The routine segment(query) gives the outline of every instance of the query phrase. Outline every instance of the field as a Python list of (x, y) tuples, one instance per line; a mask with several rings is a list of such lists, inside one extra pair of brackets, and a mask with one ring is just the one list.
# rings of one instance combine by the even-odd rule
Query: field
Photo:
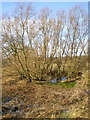
[(69, 83), (49, 84), (37, 84), (37, 82), (36, 81), (32, 81), (32, 83), (26, 83), (25, 80), (20, 80), (19, 76), (16, 75), (15, 72), (10, 70), (9, 66), (7, 66), (3, 68), (3, 85), (2, 83), (3, 91), (2, 106), (3, 118), (11, 118), (15, 117), (22, 118), (79, 118), (88, 118), (88, 88), (87, 90), (88, 79), (87, 72), (83, 73), (81, 80), (77, 81), (75, 82), (77, 83), (70, 83), (70, 85), (66, 85)]

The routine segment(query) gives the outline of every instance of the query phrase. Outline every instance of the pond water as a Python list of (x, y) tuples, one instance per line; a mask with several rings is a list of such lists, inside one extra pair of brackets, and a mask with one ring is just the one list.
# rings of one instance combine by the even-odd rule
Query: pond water
[(50, 80), (53, 82), (57, 82), (57, 80), (55, 79)]
[(66, 77), (62, 77), (61, 80), (62, 81), (64, 81), (68, 79)]
[[(66, 77), (62, 77), (62, 78), (58, 80), (58, 83), (60, 81), (64, 81), (68, 79)], [(52, 79), (51, 81), (52, 83), (56, 83), (57, 81), (56, 79)]]

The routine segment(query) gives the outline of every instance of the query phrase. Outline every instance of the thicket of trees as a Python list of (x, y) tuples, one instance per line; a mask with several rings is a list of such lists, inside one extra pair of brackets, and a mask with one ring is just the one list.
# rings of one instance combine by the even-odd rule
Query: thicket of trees
[(32, 4), (28, 5), (19, 4), (15, 10), (13, 16), (3, 16), (2, 19), (2, 45), (3, 59), (8, 58), (8, 59), (21, 76), (27, 78), (28, 81), (31, 81), (33, 79), (43, 79), (47, 76), (60, 77), (67, 75), (69, 75), (68, 76), (72, 74), (77, 75), (77, 72), (84, 69), (85, 68), (87, 59), (87, 48), (88, 20), (87, 13), (80, 6), (76, 6), (70, 9), (67, 14), (65, 11), (58, 11), (56, 15), (54, 16), (52, 11), (48, 8), (43, 8), (40, 12), (39, 14), (36, 14), (32, 6)]

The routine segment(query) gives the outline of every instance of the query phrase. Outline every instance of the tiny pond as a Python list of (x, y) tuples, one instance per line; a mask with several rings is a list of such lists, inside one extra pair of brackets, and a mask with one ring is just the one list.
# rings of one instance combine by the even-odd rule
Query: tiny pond
[(76, 82), (77, 81), (69, 82), (63, 82), (61, 81), (66, 81), (67, 79), (67, 77), (61, 77), (63, 78), (56, 80), (58, 79), (53, 78), (55, 79), (45, 81), (43, 82), (38, 83), (36, 84), (48, 86), (55, 87), (67, 88), (71, 88), (75, 86)]

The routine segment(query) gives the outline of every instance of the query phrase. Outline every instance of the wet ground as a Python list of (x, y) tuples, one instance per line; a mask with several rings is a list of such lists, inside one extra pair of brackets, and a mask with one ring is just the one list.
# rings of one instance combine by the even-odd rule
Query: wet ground
[[(28, 83), (24, 82), (27, 80), (20, 80), (18, 76), (17, 77), (13, 75), (14, 76), (6, 76), (6, 72), (4, 77), (3, 75), (3, 83), (2, 88), (3, 86), (2, 107), (2, 112), (3, 118), (10, 118), (14, 117), (23, 118), (78, 118), (76, 117), (83, 118), (87, 118), (88, 116), (88, 89), (86, 88), (80, 88), (80, 85), (82, 85), (82, 80), (81, 82), (77, 84), (78, 80), (73, 87), (69, 88), (67, 87), (63, 88), (61, 87), (63, 84), (66, 86), (67, 84), (69, 85), (74, 83), (72, 82), (68, 83), (63, 83), (61, 81), (58, 83), (57, 84), (56, 79), (51, 81), (51, 83), (45, 81), (39, 82), (41, 81), (33, 81), (32, 83)], [(45, 83), (47, 84), (42, 84)], [(86, 84), (85, 82), (84, 84)]]
[[(57, 118), (66, 117), (64, 118), (72, 117), (71, 114), (72, 116), (73, 107), (74, 105), (78, 106), (79, 109), (86, 109), (85, 106), (88, 103), (84, 101), (87, 101), (87, 93), (85, 92), (86, 90), (77, 89), (73, 88), (68, 88), (66, 89), (42, 85), (38, 85), (34, 83), (31, 83), (25, 84), (22, 80), (21, 84), (18, 84), (18, 83), (14, 85), (15, 84), (9, 85), (11, 84), (3, 85), (3, 96), (2, 109), (3, 117), (9, 118), (7, 117), (31, 118), (47, 118), (45, 117), (52, 118)], [(81, 112), (78, 116), (76, 117), (80, 116)], [(79, 105), (82, 104), (82, 106)]]

